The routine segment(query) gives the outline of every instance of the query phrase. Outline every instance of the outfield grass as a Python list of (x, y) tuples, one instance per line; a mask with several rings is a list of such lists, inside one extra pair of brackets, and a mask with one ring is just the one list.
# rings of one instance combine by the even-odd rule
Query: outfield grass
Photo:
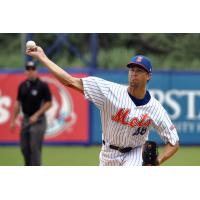
[[(61, 146), (43, 146), (43, 165), (46, 166), (97, 166), (99, 162), (99, 158), (100, 146), (93, 146), (89, 147), (79, 146), (65, 146), (67, 147)], [(174, 157), (167, 161), (166, 161), (164, 165), (169, 166), (200, 166), (200, 147), (181, 147)], [(18, 146), (0, 146), (0, 166), (23, 166), (23, 160)], [(159, 152), (163, 151), (160, 147)]]

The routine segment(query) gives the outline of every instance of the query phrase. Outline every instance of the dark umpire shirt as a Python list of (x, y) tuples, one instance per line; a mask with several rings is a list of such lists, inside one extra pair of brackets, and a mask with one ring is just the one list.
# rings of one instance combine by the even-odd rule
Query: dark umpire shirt
[(51, 101), (51, 94), (48, 85), (44, 82), (38, 78), (35, 80), (28, 80), (28, 79), (24, 81), (19, 85), (17, 99), (21, 104), (24, 115), (29, 117), (29, 116), (33, 115), (36, 111), (40, 109), (40, 108), (44, 102)]

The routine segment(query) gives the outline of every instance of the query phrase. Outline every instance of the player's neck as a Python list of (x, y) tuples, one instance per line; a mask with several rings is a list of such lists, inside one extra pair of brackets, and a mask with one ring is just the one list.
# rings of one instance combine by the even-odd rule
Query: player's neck
[(128, 89), (129, 94), (130, 94), (136, 98), (137, 99), (143, 99), (145, 96), (146, 92), (146, 88), (145, 87), (143, 88), (134, 88), (129, 86)]

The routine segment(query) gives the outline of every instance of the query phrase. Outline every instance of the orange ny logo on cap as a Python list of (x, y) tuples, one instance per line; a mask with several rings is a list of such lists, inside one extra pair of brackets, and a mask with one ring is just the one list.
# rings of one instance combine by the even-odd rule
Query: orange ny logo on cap
[(143, 58), (142, 56), (138, 56), (136, 62), (141, 62)]

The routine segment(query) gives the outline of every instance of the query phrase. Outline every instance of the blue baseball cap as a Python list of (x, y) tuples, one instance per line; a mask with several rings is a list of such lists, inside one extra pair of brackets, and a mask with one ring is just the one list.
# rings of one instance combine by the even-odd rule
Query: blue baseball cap
[(130, 68), (134, 66), (138, 66), (143, 68), (144, 69), (149, 73), (153, 72), (152, 71), (152, 65), (150, 60), (148, 60), (150, 59), (142, 55), (136, 55), (135, 57), (131, 58), (130, 62), (127, 64), (127, 67)]

